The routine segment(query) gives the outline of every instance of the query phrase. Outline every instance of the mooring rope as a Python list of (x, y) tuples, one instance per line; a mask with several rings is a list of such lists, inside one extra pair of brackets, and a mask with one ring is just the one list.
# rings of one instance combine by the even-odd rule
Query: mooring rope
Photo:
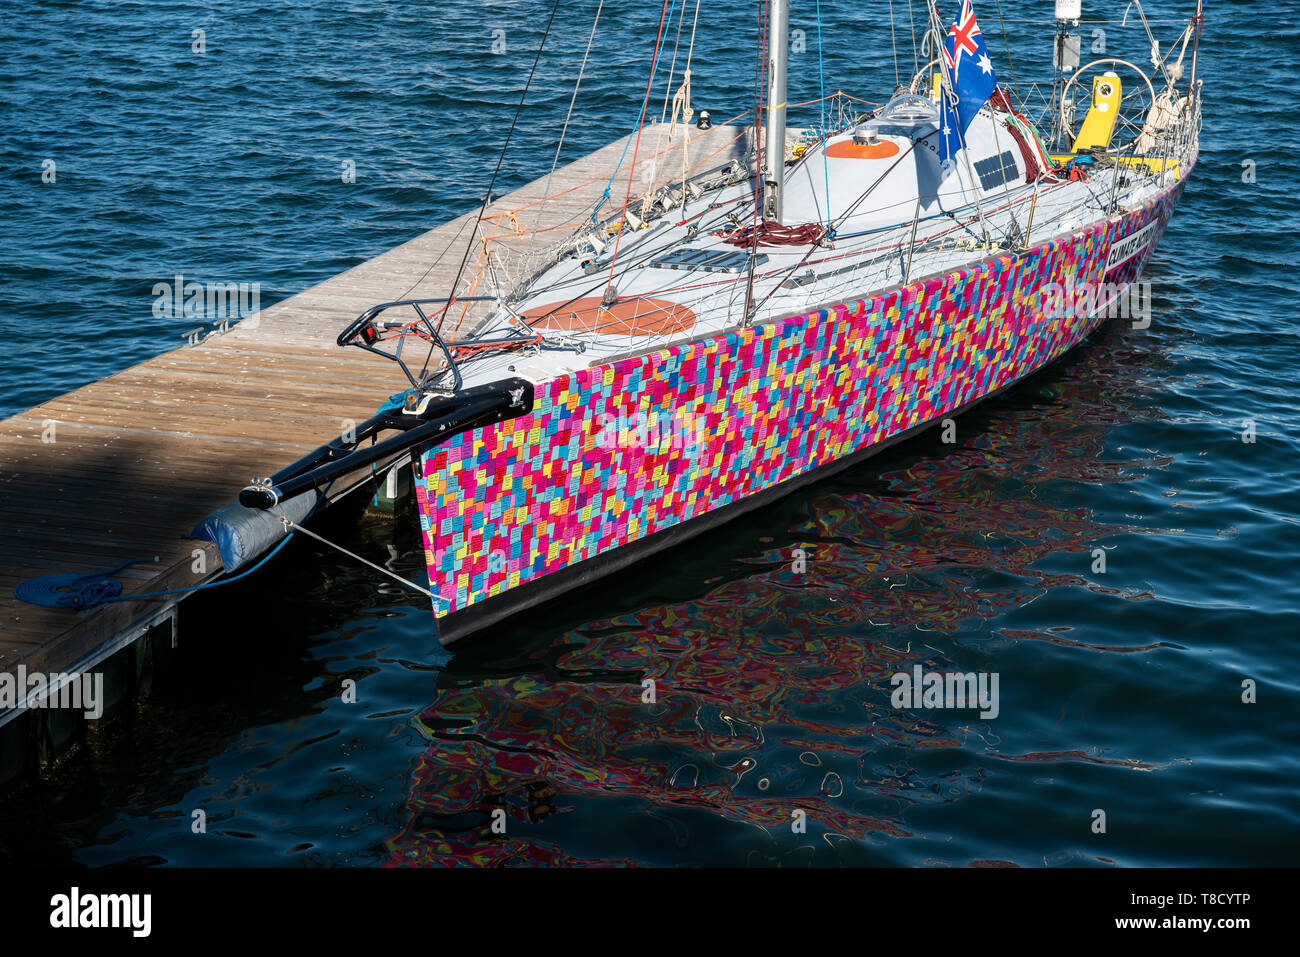
[(68, 573), (43, 576), (21, 582), (13, 588), (14, 597), (21, 601), (46, 607), (59, 607), (75, 609), (89, 608), (111, 600), (120, 595), (123, 585), (112, 576), (134, 564), (156, 562), (157, 558), (140, 558), (125, 561), (114, 568), (104, 571), (79, 574)]
[[(108, 602), (155, 599), (187, 594), (236, 582), (255, 573), (275, 557), (294, 536), (291, 532), (253, 566), (231, 577), (181, 588), (149, 593), (121, 594), (123, 585), (111, 576), (133, 564), (158, 561), (157, 557), (129, 560), (108, 571), (80, 574), (60, 574), (40, 577), (19, 583), (13, 590), (14, 596), (23, 601), (48, 607), (67, 607), (79, 610), (93, 608)], [(304, 522), (320, 509), (334, 483), (330, 481), (304, 518)]]
[(409, 580), (329, 540), (294, 522), (286, 516), (279, 516), (281, 522), (287, 530), (291, 528), (296, 532), (300, 532), (322, 543), (331, 547), (373, 569), (393, 579), (399, 583), (420, 593), (436, 602), (447, 603), (448, 600), (428, 589), (424, 588)]
[(13, 590), (14, 597), (25, 602), (50, 607), (66, 607), (79, 610), (93, 608), (108, 602), (153, 599), (185, 594), (232, 583), (253, 574), (273, 558), (293, 536), (290, 534), (254, 566), (229, 578), (182, 588), (150, 593), (121, 594), (122, 584), (110, 576), (134, 563), (157, 561), (154, 559), (137, 559), (128, 561), (111, 570), (81, 575), (61, 574), (41, 577), (19, 583)]

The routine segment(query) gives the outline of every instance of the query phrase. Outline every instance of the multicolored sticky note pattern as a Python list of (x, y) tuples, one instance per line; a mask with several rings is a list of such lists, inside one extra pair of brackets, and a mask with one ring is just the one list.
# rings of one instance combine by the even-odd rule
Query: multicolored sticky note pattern
[(733, 502), (952, 412), (1029, 374), (1076, 344), (1096, 327), (1100, 319), (1045, 316), (1039, 294), (1048, 283), (1100, 283), (1111, 241), (1157, 220), (1157, 239), (1182, 189), (1177, 187), (1136, 211), (1040, 246), (1018, 257), (1008, 254), (875, 297), (563, 375), (537, 386), (534, 411), (524, 417), (477, 429), (424, 450), (417, 494), (436, 612), (442, 616)]

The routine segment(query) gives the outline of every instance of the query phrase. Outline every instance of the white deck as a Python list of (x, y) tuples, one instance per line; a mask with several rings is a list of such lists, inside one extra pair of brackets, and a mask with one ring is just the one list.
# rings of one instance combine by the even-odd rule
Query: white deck
[[(1137, 207), (1173, 182), (1174, 173), (1152, 174), (1140, 169), (1095, 166), (1089, 180), (1025, 183), (1023, 167), (1011, 182), (986, 191), (973, 182), (961, 166), (922, 205), (916, 224), (918, 166), (935, 159), (917, 155), (900, 185), (886, 178), (869, 203), (842, 224), (831, 249), (815, 245), (759, 247), (752, 277), (753, 322), (762, 322), (872, 295), (881, 290), (952, 270), (1016, 248), (1030, 247)], [(623, 229), (610, 270), (616, 240), (609, 238), (599, 256), (592, 247), (570, 244), (553, 267), (538, 277), (510, 306), (521, 315), (544, 306), (601, 298), (612, 285), (620, 300), (642, 298), (679, 303), (695, 314), (691, 328), (657, 336), (589, 328), (566, 332), (546, 332), (543, 344), (460, 362), (466, 386), (518, 375), (540, 382), (630, 352), (722, 332), (744, 322), (750, 278), (749, 253), (713, 234), (752, 222), (754, 178), (741, 172), (739, 182), (705, 193), (636, 230)], [(788, 170), (787, 225), (800, 222), (788, 214), (826, 188), (820, 174), (831, 165), (815, 147)], [(685, 249), (731, 254), (733, 273), (669, 268), (657, 264), (664, 255)], [(483, 336), (508, 326), (500, 312), (478, 330)], [(875, 171), (854, 182), (851, 192), (858, 195)], [(846, 196), (842, 179), (831, 169), (832, 187)], [(847, 202), (830, 193), (831, 209), (843, 209)], [(698, 226), (692, 238), (687, 235), (688, 221)], [(890, 166), (889, 161), (869, 160), (869, 165)], [(844, 133), (830, 143), (852, 138)]]

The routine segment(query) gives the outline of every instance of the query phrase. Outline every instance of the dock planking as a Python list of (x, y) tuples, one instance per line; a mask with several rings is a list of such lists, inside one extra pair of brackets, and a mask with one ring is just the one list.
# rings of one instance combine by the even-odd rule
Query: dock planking
[[(382, 401), (408, 384), (395, 363), (334, 343), (338, 332), (361, 312), (382, 301), (447, 295), (468, 243), (476, 209), (261, 311), (255, 319), (150, 359), (0, 422), (0, 673), (85, 671), (170, 617), (183, 597), (114, 601), (83, 612), (25, 604), (13, 596), (14, 585), (42, 575), (104, 571), (131, 559), (149, 559), (117, 573), (125, 596), (189, 588), (221, 577), (221, 560), (214, 545), (185, 537), (202, 518), (231, 501), (254, 475), (269, 475), (373, 414)], [(526, 277), (545, 250), (568, 237), (594, 210), (625, 147), (622, 138), (492, 202), (478, 236), (488, 233), (511, 282)], [(746, 132), (733, 127), (669, 127), (646, 126), (635, 166), (630, 148), (601, 215), (617, 210), (630, 185), (633, 199), (650, 187), (681, 176), (684, 137), (691, 176), (744, 157)], [(494, 287), (468, 287), (474, 254), (458, 294), (493, 294)], [(337, 498), (369, 477), (368, 472), (335, 485)], [(456, 318), (466, 327), (479, 316), (473, 310)], [(0, 708), (0, 725), (22, 712)]]

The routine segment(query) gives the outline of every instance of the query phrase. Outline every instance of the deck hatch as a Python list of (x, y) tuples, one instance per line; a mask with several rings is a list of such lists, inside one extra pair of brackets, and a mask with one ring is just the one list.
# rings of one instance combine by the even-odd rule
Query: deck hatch
[[(671, 252), (654, 260), (649, 264), (653, 267), (694, 271), (741, 273), (749, 268), (750, 256), (748, 252), (741, 250), (684, 249)], [(761, 266), (769, 259), (766, 255), (760, 254), (755, 257), (755, 266)]]

